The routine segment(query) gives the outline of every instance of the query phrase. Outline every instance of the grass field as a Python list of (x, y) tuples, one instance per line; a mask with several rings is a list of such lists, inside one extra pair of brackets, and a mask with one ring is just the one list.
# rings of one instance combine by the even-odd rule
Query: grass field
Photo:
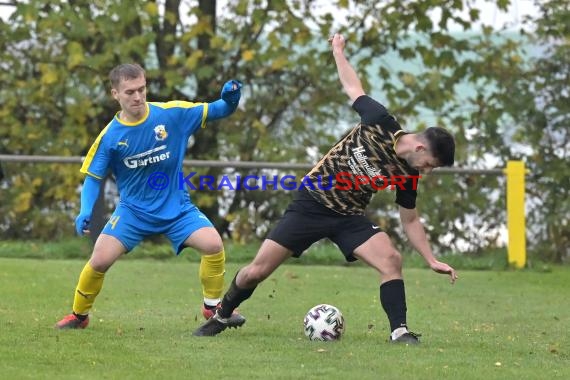
[[(409, 323), (413, 331), (424, 333), (419, 347), (391, 345), (387, 343), (387, 320), (379, 305), (377, 279), (372, 270), (364, 267), (284, 265), (258, 288), (252, 298), (242, 305), (241, 311), (249, 319), (242, 329), (227, 331), (214, 338), (194, 338), (191, 333), (202, 321), (198, 311), (201, 300), (196, 263), (180, 260), (127, 260), (117, 263), (109, 272), (102, 292), (96, 302), (90, 327), (81, 331), (56, 331), (53, 324), (70, 309), (75, 283), (85, 261), (0, 258), (0, 379), (202, 379), (206, 378), (269, 379), (570, 379), (570, 305), (568, 298), (570, 283), (570, 267), (554, 267), (547, 273), (532, 271), (462, 271), (457, 285), (449, 285), (446, 278), (424, 269), (409, 269), (405, 271), (408, 300)], [(339, 342), (310, 342), (303, 335), (302, 320), (305, 312), (316, 303), (330, 303), (340, 308), (346, 319), (346, 334)], [(228, 266), (228, 282), (239, 266), (231, 262)]]

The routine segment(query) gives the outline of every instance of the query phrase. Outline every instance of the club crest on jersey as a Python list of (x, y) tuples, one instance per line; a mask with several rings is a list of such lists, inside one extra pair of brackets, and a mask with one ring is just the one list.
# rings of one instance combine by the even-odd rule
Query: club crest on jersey
[(157, 125), (154, 129), (155, 135), (155, 139), (158, 141), (163, 141), (167, 138), (168, 134), (164, 125), (160, 124), (162, 125)]

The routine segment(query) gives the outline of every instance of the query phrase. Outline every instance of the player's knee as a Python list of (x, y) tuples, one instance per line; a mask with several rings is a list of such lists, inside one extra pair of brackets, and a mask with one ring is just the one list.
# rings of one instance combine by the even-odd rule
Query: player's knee
[(89, 262), (89, 264), (94, 271), (104, 273), (112, 266), (113, 262), (110, 262), (106, 260), (102, 260), (97, 258), (91, 258)]
[(397, 270), (401, 270), (402, 266), (402, 257), (399, 251), (392, 247), (391, 248), (387, 253), (387, 260), (386, 260), (389, 267), (389, 268), (386, 269)]
[(111, 255), (106, 252), (95, 249), (89, 261), (89, 265), (91, 266), (93, 270), (103, 273), (107, 272), (109, 268), (113, 265), (117, 258), (115, 255)]
[(222, 242), (221, 238), (217, 237), (213, 237), (202, 243), (201, 250), (203, 254), (208, 255), (215, 254), (219, 253), (224, 250), (223, 242)]
[(251, 265), (245, 268), (244, 279), (248, 286), (253, 286), (258, 284), (263, 281), (269, 276), (270, 272), (263, 267), (258, 265)]

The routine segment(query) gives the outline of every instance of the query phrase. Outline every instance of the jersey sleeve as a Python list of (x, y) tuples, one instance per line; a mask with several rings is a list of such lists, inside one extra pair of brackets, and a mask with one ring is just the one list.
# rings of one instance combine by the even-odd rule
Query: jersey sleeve
[(414, 179), (409, 177), (403, 184), (403, 189), (397, 186), (396, 189), (396, 198), (395, 203), (407, 209), (413, 209), (416, 207), (417, 189), (418, 182), (417, 177)]
[(111, 152), (109, 148), (109, 137), (107, 134), (109, 127), (108, 125), (107, 127), (103, 129), (89, 150), (81, 167), (80, 172), (90, 175), (98, 179), (104, 178), (110, 165), (111, 157)]
[(385, 129), (393, 132), (402, 129), (398, 122), (396, 120), (394, 116), (390, 114), (386, 108), (381, 104), (367, 95), (362, 95), (356, 99), (352, 106), (355, 111), (360, 115), (362, 124), (371, 125), (379, 125)]

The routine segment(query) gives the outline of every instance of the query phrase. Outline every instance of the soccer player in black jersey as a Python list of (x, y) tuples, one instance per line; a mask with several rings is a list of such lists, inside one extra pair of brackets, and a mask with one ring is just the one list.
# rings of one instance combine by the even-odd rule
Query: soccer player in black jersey
[(418, 335), (408, 330), (406, 319), (406, 304), (401, 255), (394, 247), (388, 235), (364, 216), (364, 211), (374, 193), (385, 188), (389, 181), (394, 186), (403, 228), (411, 244), (424, 258), (433, 271), (449, 275), (452, 284), (457, 278), (456, 271), (449, 265), (439, 261), (434, 257), (423, 226), (416, 211), (416, 187), (420, 174), (429, 173), (433, 168), (453, 165), (455, 148), (454, 138), (443, 128), (433, 127), (419, 133), (409, 133), (403, 130), (393, 116), (389, 114), (385, 107), (365, 94), (357, 74), (344, 55), (345, 39), (337, 33), (330, 40), (340, 81), (361, 121), (332, 148), (307, 175), (315, 184), (319, 178), (330, 178), (329, 186), (308, 186), (299, 191), (276, 226), (269, 234), (251, 263), (238, 271), (216, 314), (194, 332), (196, 336), (215, 336), (228, 327), (227, 319), (239, 305), (250, 297), (258, 284), (264, 280), (282, 263), (291, 256), (298, 257), (312, 244), (326, 237), (339, 246), (347, 261), (362, 260), (381, 274), (380, 301), (389, 321), (391, 330), (390, 342), (412, 344), (419, 343)]

